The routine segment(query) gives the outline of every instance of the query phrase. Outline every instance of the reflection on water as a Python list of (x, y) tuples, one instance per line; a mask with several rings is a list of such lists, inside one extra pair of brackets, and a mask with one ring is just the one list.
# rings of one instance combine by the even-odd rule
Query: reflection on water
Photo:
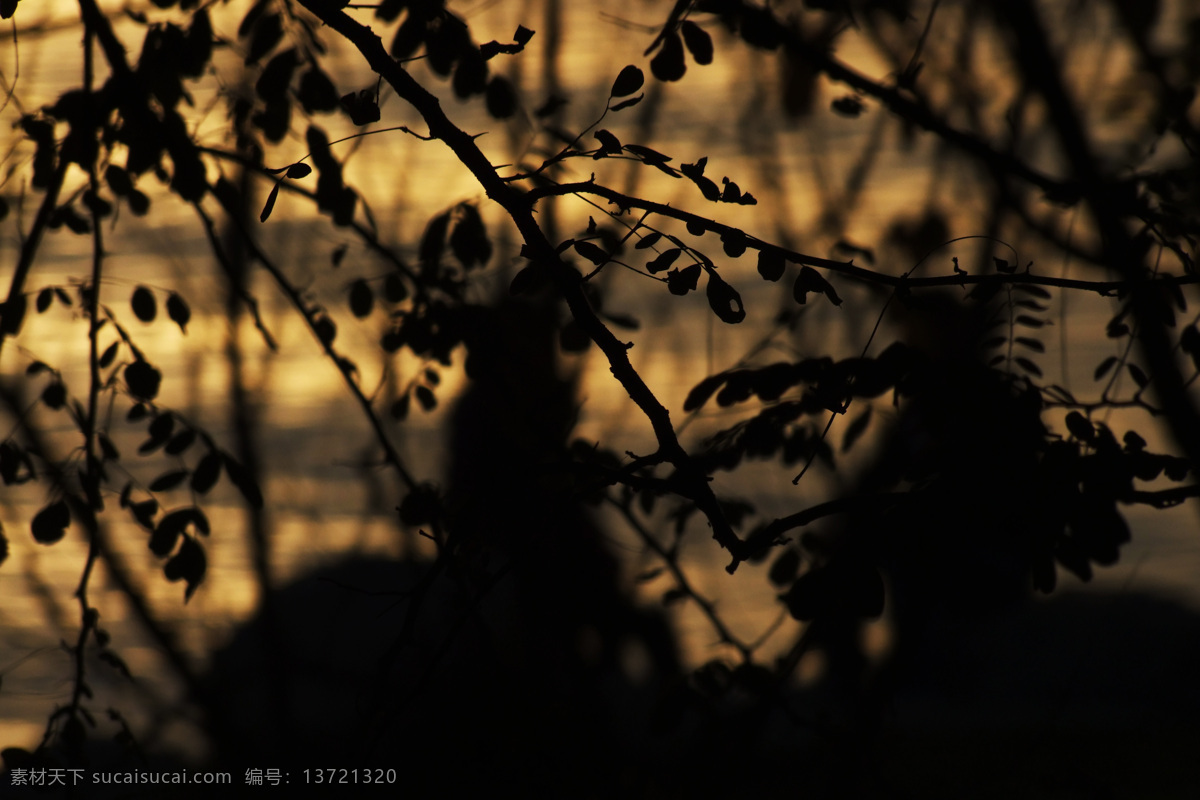
[[(101, 300), (122, 312), (134, 285), (179, 291), (194, 313), (186, 335), (169, 325), (129, 323), (139, 345), (164, 372), (163, 402), (231, 448), (229, 341), (236, 340), (257, 430), (272, 562), (277, 585), (342, 553), (431, 556), (426, 541), (397, 531), (395, 505), (401, 487), (379, 464), (370, 429), (303, 324), (260, 270), (249, 281), (279, 352), (272, 352), (244, 314), (231, 332), (222, 285), (200, 226), (171, 196), (155, 193), (151, 227), (127, 214), (105, 237), (111, 265)], [(919, 222), (935, 219), (942, 227), (929, 244), (981, 232), (991, 200), (933, 141), (886, 120), (878, 106), (851, 120), (827, 110), (846, 91), (821, 78), (813, 87), (815, 114), (798, 122), (781, 113), (775, 60), (717, 35), (718, 62), (690, 69), (683, 84), (604, 124), (625, 142), (644, 141), (686, 163), (708, 155), (710, 174), (730, 176), (761, 199), (759, 206), (725, 208), (729, 223), (821, 256), (839, 257), (838, 240), (871, 249), (882, 269), (903, 272), (925, 253)], [(69, 593), (84, 561), (84, 546), (73, 536), (51, 549), (36, 547), (23, 532), (46, 498), (40, 485), (6, 490), (0, 516), (13, 552), (0, 571), (4, 744), (37, 742), (48, 710), (70, 693), (70, 662), (57, 641), (74, 636), (77, 612)], [(607, 275), (605, 307), (628, 310), (642, 325), (630, 333), (632, 362), (679, 421), (686, 392), (703, 376), (734, 364), (769, 333), (791, 290), (758, 280), (751, 255), (726, 263), (752, 316), (738, 329), (719, 325), (698, 295), (678, 299), (631, 275)], [(222, 484), (204, 502), (213, 527), (207, 583), (185, 607), (180, 584), (165, 582), (140, 530), (113, 514), (107, 537), (156, 615), (175, 633), (185, 655), (202, 665), (261, 601), (246, 518), (238, 494)], [(380, 408), (424, 368), (414, 360), (379, 361), (379, 329), (351, 318), (344, 297), (351, 280), (385, 273), (387, 264), (285, 194), (268, 224), (255, 232), (294, 282), (339, 320), (338, 348), (358, 365), (362, 386), (378, 395)], [(458, 202), (483, 199), (469, 175), (435, 144), (392, 133), (347, 144), (347, 178), (371, 204), (384, 242), (411, 258), (429, 216)], [(558, 124), (573, 131), (593, 121), (620, 64), (639, 63), (648, 37), (637, 25), (660, 23), (669, 3), (645, 4), (613, 16), (588, 3), (565, 3), (557, 82), (571, 100)], [(1109, 590), (1154, 590), (1200, 609), (1194, 509), (1130, 514), (1135, 537), (1117, 566), (1101, 571), (1092, 585)], [(1071, 31), (1069, 80), (1104, 87), (1092, 128), (1107, 157), (1117, 159), (1145, 122), (1135, 87), (1112, 77), (1127, 74), (1130, 52), (1113, 44), (1113, 24), (1098, 16)], [(700, 526), (684, 544), (680, 564), (703, 596), (717, 598), (722, 619), (745, 640), (770, 632), (780, 610), (763, 565), (745, 565), (734, 580), (723, 573), (721, 555)], [(29, 404), (41, 384), (18, 379), (31, 358), (56, 366), (69, 386), (86, 385), (85, 322), (76, 310), (58, 306), (27, 321), (18, 348), (9, 346), (0, 363), (5, 380)], [(653, 450), (651, 433), (595, 354), (567, 358), (580, 375), (578, 436), (637, 453)], [(841, 282), (844, 309), (813, 304), (792, 338), (777, 336), (765, 353), (860, 352), (883, 299), (863, 287)], [(1090, 388), (1092, 368), (1113, 346), (1093, 334), (1113, 312), (1109, 299), (1073, 298), (1041, 361), (1051, 382)], [(151, 680), (132, 686), (98, 667), (92, 683), (155, 740), (179, 745), (196, 730), (176, 682)], [(440, 369), (439, 408), (387, 427), (399, 451), (421, 479), (445, 480), (447, 408), (465, 384), (458, 353), (451, 369)], [(77, 30), (22, 34), (20, 98), (28, 110), (78, 81)], [(714, 478), (721, 493), (753, 498), (765, 516), (809, 506), (837, 484), (834, 477), (814, 474), (796, 489), (785, 470), (768, 465)], [(161, 653), (137, 622), (137, 614), (102, 569), (93, 600), (134, 675), (166, 674)], [(538, 161), (531, 124), (520, 120), (505, 129), (472, 105), (447, 100), (453, 119), (480, 139), (493, 162)], [(1000, 73), (964, 72), (962, 84), (936, 84), (934, 104), (960, 103), (999, 120), (1018, 92)], [(87, 239), (59, 235), (48, 238), (30, 288), (77, 283), (89, 272)], [(686, 184), (648, 170), (618, 164), (609, 175), (616, 184), (701, 213), (709, 210)], [(519, 22), (540, 29), (541, 4), (482, 4), (468, 14), (477, 39), (507, 41)], [(667, 608), (679, 627), (684, 658), (692, 667), (728, 653), (693, 603)], [(602, 517), (609, 542), (631, 578), (659, 562), (613, 513)], [(865, 31), (840, 38), (838, 56), (880, 77), (896, 70)], [(196, 126), (206, 145), (228, 147), (216, 91), (209, 85), (195, 92)], [(1048, 272), (1085, 273), (1035, 240), (999, 226), (991, 229)], [(542, 98), (543, 51), (534, 48), (505, 66), (533, 98)], [(75, 444), (64, 418), (39, 407), (30, 412), (52, 449), (65, 456)], [(562, 237), (579, 234), (597, 209), (568, 198), (556, 210)], [(953, 70), (955, 38), (934, 36), (923, 53), (931, 72)], [(370, 83), (355, 59), (335, 47), (335, 79), (345, 90)], [(507, 284), (516, 253), (508, 241), (494, 274), (478, 280), (478, 300)], [(134, 461), (130, 477), (145, 485), (177, 462), (165, 456)], [(674, 584), (666, 573), (637, 584), (640, 600), (654, 605)], [(270, 150), (267, 165), (289, 164), (305, 152), (299, 135)], [(133, 454), (146, 434), (139, 427), (114, 424), (113, 445)], [(936, 255), (972, 264), (991, 258), (986, 246), (965, 245)], [(715, 413), (687, 422), (692, 443), (729, 421)], [(381, 125), (419, 125), (413, 113), (385, 100)], [(789, 621), (762, 649), (764, 663), (787, 648), (795, 631)], [(0, 260), (11, 264), (18, 246), (13, 214), (5, 224)], [(952, 31), (972, 4), (943, 3), (943, 24)], [(1041, 205), (1047, 226), (1069, 229), (1070, 213)], [(974, 65), (996, 58), (999, 45), (981, 36)], [(1147, 423), (1131, 413), (1108, 419), (1115, 430)], [(597, 162), (570, 163), (568, 178), (585, 179)], [(348, 120), (329, 120), (330, 139), (353, 132)], [(227, 84), (240, 60), (227, 53), (219, 63)], [(241, 8), (213, 11), (231, 32)], [(869, 630), (880, 650), (888, 635), (881, 624)], [(912, 38), (912, 28), (882, 27), (886, 35)], [(349, 244), (339, 268), (330, 267), (330, 253)], [(1053, 168), (1052, 148), (1030, 154)], [(831, 428), (831, 441), (842, 441), (846, 419)], [(131, 38), (136, 28), (125, 20), (116, 31)], [(489, 216), (499, 239), (513, 236)], [(862, 447), (846, 463), (866, 463)], [(1168, 23), (1185, 3), (1165, 11)]]

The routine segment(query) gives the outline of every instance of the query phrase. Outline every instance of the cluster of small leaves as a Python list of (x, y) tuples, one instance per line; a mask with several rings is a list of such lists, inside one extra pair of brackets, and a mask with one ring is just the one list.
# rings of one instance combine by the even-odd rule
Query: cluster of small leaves
[(657, 50), (650, 64), (652, 73), (658, 80), (666, 82), (678, 81), (684, 76), (687, 66), (684, 47), (698, 65), (707, 65), (712, 63), (714, 55), (713, 43), (709, 34), (695, 22), (689, 19), (669, 23), (647, 51), (647, 55)]
[[(1047, 316), (1051, 294), (1043, 287), (1029, 283), (1013, 283), (1004, 285), (1005, 299), (1002, 310), (1008, 313), (996, 313), (988, 324), (989, 328), (1007, 328), (1006, 333), (986, 337), (980, 346), (985, 350), (1004, 350), (988, 357), (988, 366), (1004, 365), (1006, 372), (1021, 374), (1033, 382), (1043, 377), (1043, 371), (1034, 359), (1045, 352), (1045, 346), (1039, 335), (1042, 329), (1053, 324)], [(997, 283), (980, 283), (969, 296), (979, 303), (984, 303), (999, 294), (1002, 287)], [(1017, 268), (1004, 259), (993, 258), (998, 274), (1014, 274)]]
[[(307, 41), (300, 46), (286, 47), (284, 17), (265, 0), (258, 0), (248, 11), (240, 23), (237, 34), (245, 49), (244, 62), (247, 67), (257, 66), (267, 55), (272, 56), (259, 71), (255, 84), (255, 104), (248, 98), (239, 99), (234, 116), (246, 118), (271, 142), (281, 142), (291, 128), (294, 95), (307, 115), (333, 112), (339, 108), (339, 98), (335, 85), (319, 64), (318, 57), (323, 52), (306, 20), (300, 16), (289, 15), (290, 28), (302, 30)], [(358, 124), (366, 124), (355, 117), (363, 114), (357, 105), (348, 109), (343, 101), (342, 108)], [(378, 120), (378, 110), (376, 106), (374, 119)]]
[[(134, 483), (126, 483), (120, 494), (121, 507), (127, 509), (137, 523), (152, 534), (148, 546), (156, 556), (168, 559), (163, 567), (168, 580), (186, 580), (185, 599), (189, 599), (203, 580), (206, 567), (205, 552), (196, 534), (209, 535), (210, 528), (207, 518), (195, 501), (196, 496), (207, 494), (218, 482), (223, 474), (251, 506), (260, 509), (265, 501), (254, 477), (238, 460), (218, 447), (207, 433), (191, 425), (174, 412), (162, 410), (140, 403), (131, 407), (128, 417), (132, 423), (148, 419), (147, 437), (138, 447), (137, 454), (142, 457), (151, 456), (160, 451), (178, 461), (178, 465), (164, 472), (150, 482), (144, 491), (150, 496), (143, 500), (133, 501)], [(192, 504), (164, 512), (157, 495), (187, 489), (194, 499)], [(106, 460), (118, 461), (120, 456), (110, 442), (104, 449)], [(195, 458), (194, 467), (187, 467), (183, 457), (198, 450), (202, 451)], [(188, 534), (189, 526), (195, 533)]]
[(504, 44), (494, 41), (477, 46), (472, 39), (466, 21), (446, 8), (443, 0), (385, 0), (376, 7), (376, 17), (390, 23), (407, 11), (403, 21), (398, 27), (390, 44), (390, 55), (399, 60), (411, 59), (423, 47), (426, 60), (433, 72), (442, 77), (452, 77), (453, 91), (461, 99), (484, 94), (488, 111), (495, 118), (502, 119), (511, 116), (517, 108), (517, 95), (512, 82), (504, 76), (490, 75), (489, 62), (499, 54), (513, 55), (522, 52), (535, 32), (520, 25), (514, 34), (512, 43)]

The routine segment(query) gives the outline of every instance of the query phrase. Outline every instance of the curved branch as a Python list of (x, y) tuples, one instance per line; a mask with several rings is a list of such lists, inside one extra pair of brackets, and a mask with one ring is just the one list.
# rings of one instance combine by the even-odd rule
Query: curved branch
[(546, 271), (580, 327), (603, 352), (614, 376), (651, 423), (662, 457), (674, 466), (680, 479), (680, 494), (695, 503), (710, 521), (716, 541), (732, 553), (732, 562), (727, 568), (730, 573), (745, 559), (746, 547), (726, 519), (705, 474), (679, 442), (668, 412), (629, 361), (628, 349), (598, 317), (584, 294), (581, 276), (561, 258), (536, 221), (531, 205), (523, 200), (519, 192), (506, 183), (476, 144), (475, 138), (451, 122), (442, 109), (439, 100), (406, 72), (401, 64), (390, 57), (377, 34), (329, 4), (318, 0), (300, 0), (302, 5), (357, 48), (373, 71), (389, 83), (395, 92), (423, 117), (431, 136), (444, 142), (470, 171), (490, 199), (502, 207), (515, 224), (525, 244), (523, 252), (536, 269)]

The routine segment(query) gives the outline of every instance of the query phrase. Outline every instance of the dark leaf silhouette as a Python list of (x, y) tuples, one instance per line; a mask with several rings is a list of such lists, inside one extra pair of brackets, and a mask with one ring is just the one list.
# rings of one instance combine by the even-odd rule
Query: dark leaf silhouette
[(644, 85), (644, 76), (642, 70), (632, 64), (623, 68), (614, 82), (609, 97), (623, 97), (634, 94)]
[(1149, 383), (1149, 379), (1141, 368), (1134, 364), (1130, 363), (1126, 365), (1130, 375), (1139, 388), (1145, 388)]
[(271, 190), (260, 214), (260, 222), (263, 223), (268, 219), (273, 209), (279, 194), (280, 184), (277, 182)]
[(164, 448), (164, 452), (170, 455), (178, 455), (184, 452), (194, 444), (197, 439), (197, 435), (195, 429), (188, 427), (176, 434), (169, 440)]
[(374, 294), (365, 280), (359, 279), (352, 283), (349, 293), (349, 305), (353, 314), (360, 319), (368, 317), (374, 308)]
[(205, 494), (214, 486), (219, 478), (222, 461), (220, 454), (216, 451), (210, 450), (197, 464), (191, 475), (190, 486), (192, 490), (200, 494)]
[(47, 545), (56, 543), (64, 537), (66, 529), (70, 522), (70, 513), (68, 505), (65, 501), (59, 500), (46, 506), (34, 516), (31, 525), (33, 537), (38, 543)]
[(617, 137), (607, 130), (599, 129), (592, 134), (601, 144), (600, 150), (596, 153), (595, 158), (599, 158), (606, 154), (620, 154), (622, 146)]
[(420, 385), (415, 388), (414, 393), (418, 402), (424, 411), (432, 411), (437, 405), (437, 399), (432, 390), (426, 386)]
[(145, 361), (139, 358), (127, 366), (124, 371), (125, 381), (131, 395), (139, 400), (152, 401), (157, 397), (162, 377), (159, 371)]
[(644, 94), (625, 100), (610, 107), (611, 111), (615, 112), (623, 110), (638, 104), (644, 99)]
[(647, 249), (656, 245), (662, 239), (662, 234), (656, 231), (652, 231), (639, 239), (634, 249)]
[(746, 313), (740, 296), (737, 291), (720, 277), (716, 271), (709, 269), (708, 274), (708, 281), (706, 291), (708, 301), (715, 314), (724, 322), (732, 324), (740, 323), (745, 319)]
[(712, 40), (708, 33), (691, 20), (686, 20), (681, 24), (680, 31), (685, 45), (698, 65), (707, 65), (712, 63), (714, 54)]
[(842, 301), (832, 286), (819, 272), (811, 267), (803, 266), (793, 285), (793, 297), (800, 304), (806, 303), (808, 292), (815, 292), (823, 294), (836, 306), (840, 305)]
[(36, 309), (38, 313), (44, 313), (50, 306), (53, 300), (54, 294), (53, 290), (48, 287), (39, 291), (35, 304)]
[(189, 472), (187, 469), (168, 472), (162, 475), (156, 479), (150, 484), (149, 489), (154, 492), (167, 491), (180, 485), (189, 477)]
[(658, 80), (666, 82), (677, 81), (681, 79), (685, 73), (686, 67), (683, 44), (678, 33), (671, 31), (663, 38), (661, 46), (658, 52), (651, 61), (651, 71)]
[(786, 261), (782, 252), (771, 248), (764, 248), (759, 251), (757, 266), (759, 274), (765, 279), (772, 282), (777, 281), (783, 276), (786, 266)]
[(155, 297), (152, 291), (143, 286), (138, 286), (133, 293), (131, 297), (131, 306), (134, 313), (139, 320), (147, 323), (151, 322), (155, 319), (157, 311), (157, 305)]
[(652, 275), (670, 268), (682, 252), (681, 248), (673, 248), (664, 251), (651, 261), (647, 263), (647, 269)]
[(1110, 356), (1104, 360), (1101, 364), (1097, 366), (1094, 372), (1094, 380), (1101, 380), (1120, 360), (1115, 356)]
[(512, 116), (516, 112), (518, 105), (518, 100), (515, 88), (510, 80), (503, 76), (495, 76), (488, 82), (486, 90), (486, 107), (490, 115), (497, 119), (506, 119)]
[(186, 327), (191, 317), (190, 309), (188, 305), (181, 296), (173, 292), (168, 297), (166, 307), (169, 318), (179, 326), (181, 331), (186, 334)]
[[(669, 291), (675, 295), (684, 295), (696, 289), (701, 271), (701, 266), (696, 263), (682, 269), (673, 269), (668, 273), (667, 280)], [(738, 303), (740, 310), (740, 299)]]
[(856, 95), (848, 95), (836, 99), (832, 101), (831, 106), (834, 111), (842, 116), (850, 118), (857, 118), (864, 112), (864, 105), (861, 99)]
[(56, 380), (48, 385), (42, 392), (41, 399), (44, 404), (51, 409), (56, 410), (60, 410), (65, 405), (66, 399), (66, 391), (65, 387), (61, 382)]
[(592, 242), (586, 241), (576, 241), (573, 246), (578, 253), (596, 266), (600, 266), (606, 263), (609, 259), (609, 255), (601, 248)]
[(202, 547), (194, 538), (189, 537), (184, 539), (178, 553), (169, 560), (164, 567), (164, 574), (169, 581), (186, 580), (185, 601), (189, 600), (201, 583), (205, 575), (207, 566), (206, 556)]
[(299, 98), (305, 111), (310, 114), (318, 112), (330, 112), (337, 109), (339, 97), (336, 87), (326, 73), (318, 67), (314, 65), (301, 76), (298, 92)]

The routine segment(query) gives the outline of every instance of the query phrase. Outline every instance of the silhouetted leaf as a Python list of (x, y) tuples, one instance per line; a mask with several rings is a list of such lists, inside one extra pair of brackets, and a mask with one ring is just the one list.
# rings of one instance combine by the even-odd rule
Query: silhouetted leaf
[(363, 126), (380, 120), (381, 114), (373, 89), (368, 88), (355, 93), (348, 93), (339, 98), (339, 105), (347, 114), (355, 126)]
[(747, 246), (746, 237), (743, 231), (736, 229), (731, 229), (722, 233), (721, 239), (724, 251), (729, 257), (734, 258), (739, 257), (746, 252)]
[(1043, 375), (1042, 370), (1033, 362), (1029, 359), (1024, 357), (1016, 357), (1014, 360), (1020, 367), (1030, 374), (1040, 377)]
[(576, 241), (573, 246), (578, 253), (596, 266), (600, 266), (606, 263), (609, 259), (609, 255), (601, 248), (595, 244), (589, 241)]
[(842, 301), (828, 281), (816, 270), (808, 266), (803, 266), (793, 285), (793, 297), (799, 304), (806, 304), (807, 292), (818, 292), (824, 294), (836, 306), (840, 306)]
[(691, 20), (685, 20), (681, 25), (680, 30), (684, 43), (698, 65), (707, 65), (712, 63), (714, 53), (712, 40), (708, 33)]
[(328, 315), (322, 314), (313, 320), (313, 328), (317, 336), (322, 343), (326, 345), (332, 344), (336, 337), (337, 333), (337, 327), (335, 322)]
[(708, 301), (715, 314), (723, 321), (730, 324), (739, 323), (745, 319), (746, 313), (740, 296), (736, 290), (721, 278), (715, 270), (708, 270), (708, 280), (706, 291)]
[(294, 48), (278, 54), (271, 59), (261, 73), (255, 85), (255, 90), (259, 97), (268, 102), (286, 101), (286, 96), (297, 62), (296, 52)]
[(268, 196), (260, 215), (260, 223), (264, 223), (269, 218), (279, 194), (280, 185), (277, 181)]
[(452, 81), (452, 87), (457, 97), (465, 99), (475, 95), (484, 93), (487, 89), (488, 75), (488, 67), (483, 54), (478, 48), (468, 47), (461, 51)]
[(652, 72), (657, 79), (665, 82), (676, 81), (682, 78), (686, 70), (683, 45), (678, 32), (672, 31), (663, 36), (661, 48), (651, 61), (650, 67)]
[(667, 281), (669, 290), (672, 294), (682, 296), (697, 288), (701, 268), (700, 264), (693, 264), (681, 270), (673, 269), (667, 274)]
[(602, 157), (606, 154), (620, 154), (622, 146), (617, 137), (607, 130), (601, 129), (594, 132), (593, 136), (601, 143), (601, 147), (593, 157), (598, 159)]
[(726, 381), (726, 374), (718, 374), (704, 379), (691, 390), (684, 401), (683, 410), (689, 412), (703, 406), (711, 397)]
[(190, 473), (187, 469), (168, 472), (160, 476), (151, 483), (149, 487), (150, 491), (157, 492), (170, 490), (180, 485), (187, 479)]
[(419, 385), (414, 389), (414, 393), (419, 404), (425, 412), (432, 411), (437, 405), (437, 400), (432, 390), (426, 386)]
[(623, 97), (634, 94), (644, 85), (644, 75), (641, 69), (633, 65), (628, 65), (622, 69), (612, 86), (610, 97)]
[(206, 572), (206, 556), (202, 547), (194, 538), (185, 538), (179, 552), (164, 565), (164, 573), (167, 579), (171, 581), (185, 580), (187, 584), (185, 592), (185, 603), (190, 598), (203, 580)]
[(1100, 381), (1119, 361), (1118, 357), (1114, 356), (1110, 356), (1098, 365), (1094, 372), (1094, 380)]
[(70, 513), (68, 505), (63, 499), (47, 505), (36, 514), (31, 523), (31, 528), (34, 539), (41, 544), (48, 545), (56, 543), (64, 537), (66, 529), (70, 523)]
[(35, 306), (38, 313), (44, 313), (50, 306), (54, 297), (54, 293), (51, 288), (47, 287), (39, 291), (35, 302)]
[(135, 315), (140, 320), (147, 323), (151, 322), (155, 319), (157, 311), (157, 306), (155, 296), (151, 290), (143, 286), (138, 286), (133, 293), (131, 297), (131, 306)]
[(646, 264), (648, 270), (652, 275), (670, 268), (682, 252), (681, 248), (672, 248), (662, 252), (655, 258)]
[(161, 372), (140, 358), (125, 367), (124, 376), (128, 388), (131, 395), (140, 400), (151, 401), (157, 397), (161, 382)]
[(196, 431), (191, 428), (185, 428), (169, 440), (164, 448), (164, 452), (170, 455), (179, 455), (188, 449), (197, 440)]
[(832, 110), (842, 116), (850, 118), (856, 118), (862, 114), (864, 110), (864, 106), (862, 100), (856, 95), (847, 95), (838, 98), (832, 101), (831, 106)]
[(652, 247), (660, 241), (662, 237), (662, 234), (656, 231), (651, 231), (651, 232), (640, 238), (635, 245), (635, 249), (647, 249)]
[(1126, 366), (1135, 383), (1141, 388), (1145, 388), (1149, 384), (1149, 379), (1141, 368), (1134, 364), (1128, 363)]
[(360, 319), (368, 317), (374, 308), (374, 295), (370, 287), (364, 279), (358, 279), (352, 283), (349, 293), (349, 305), (353, 314)]
[(1069, 432), (1076, 438), (1084, 442), (1091, 442), (1095, 436), (1095, 429), (1092, 423), (1076, 410), (1067, 415), (1065, 422)]
[(312, 169), (309, 165), (302, 163), (296, 163), (289, 166), (286, 171), (286, 177), (292, 179), (300, 179), (305, 177), (312, 173)]
[(330, 112), (337, 109), (339, 97), (336, 88), (326, 73), (315, 64), (302, 75), (299, 84), (298, 95), (305, 112), (310, 114), (318, 112)]
[(41, 395), (41, 399), (44, 404), (51, 409), (56, 410), (60, 410), (65, 405), (66, 399), (66, 390), (64, 385), (59, 381), (55, 381), (46, 386)]
[(485, 104), (489, 114), (496, 119), (506, 119), (512, 116), (517, 108), (518, 100), (515, 88), (510, 80), (502, 76), (495, 76), (487, 84)]
[(217, 451), (211, 450), (201, 458), (191, 475), (190, 488), (200, 494), (205, 494), (214, 486), (219, 478), (222, 460), (220, 455)]
[(1039, 340), (1027, 337), (1016, 337), (1015, 342), (1029, 349), (1042, 354), (1045, 350), (1043, 343)]
[(644, 99), (644, 93), (635, 97), (630, 98), (610, 107), (610, 111), (617, 112), (628, 108), (638, 104)]
[(758, 271), (763, 278), (773, 282), (777, 281), (783, 276), (786, 266), (786, 261), (782, 252), (773, 248), (764, 248), (759, 251), (757, 266)]
[(179, 326), (181, 331), (186, 334), (186, 326), (190, 320), (191, 314), (190, 309), (184, 299), (176, 293), (172, 292), (168, 297), (166, 307), (169, 318)]

